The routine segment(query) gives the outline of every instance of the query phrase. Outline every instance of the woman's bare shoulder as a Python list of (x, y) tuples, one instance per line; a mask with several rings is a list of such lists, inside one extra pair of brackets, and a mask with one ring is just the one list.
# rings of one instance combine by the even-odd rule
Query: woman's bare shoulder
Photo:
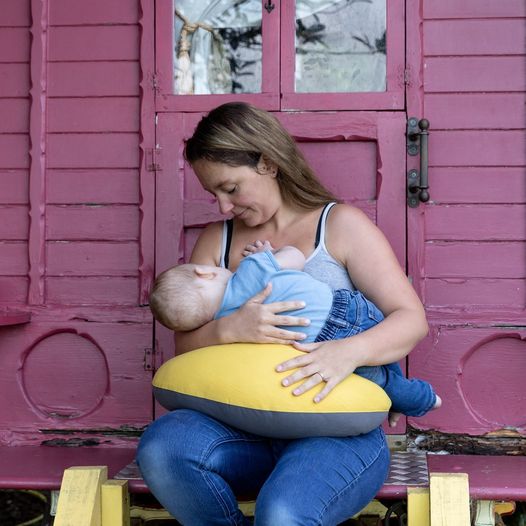
[(327, 227), (328, 236), (340, 239), (351, 239), (363, 235), (364, 231), (369, 231), (377, 229), (375, 225), (363, 211), (356, 207), (346, 204), (337, 204), (331, 211), (328, 218)]
[(205, 227), (199, 236), (193, 249), (190, 262), (210, 265), (219, 266), (221, 254), (221, 249), (223, 226), (223, 222), (216, 222), (210, 224)]

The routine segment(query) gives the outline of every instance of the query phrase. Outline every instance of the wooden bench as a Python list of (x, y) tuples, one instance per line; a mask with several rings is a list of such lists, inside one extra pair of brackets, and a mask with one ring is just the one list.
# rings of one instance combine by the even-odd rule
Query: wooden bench
[[(453, 488), (457, 482), (462, 485), (462, 479), (454, 479), (455, 475), (465, 476), (469, 483), (466, 487), (466, 499), (486, 501), (526, 501), (526, 457), (502, 456), (441, 455), (407, 452), (393, 452), (389, 477), (378, 493), (377, 500), (409, 500), (409, 514), (414, 513), (413, 521), (409, 521), (409, 525), (427, 526), (421, 517), (429, 514), (430, 498), (429, 493), (430, 477), (443, 475), (454, 477), (447, 479), (446, 486)], [(59, 490), (61, 486), (65, 469), (75, 466), (106, 466), (108, 479), (127, 480), (129, 491), (133, 493), (147, 493), (148, 489), (141, 477), (134, 462), (135, 447), (125, 448), (93, 447), (4, 446), (0, 450), (0, 488), (22, 489)], [(462, 491), (455, 489), (454, 493), (458, 497)], [(455, 515), (460, 516), (457, 509)], [(448, 526), (455, 525), (444, 522)]]

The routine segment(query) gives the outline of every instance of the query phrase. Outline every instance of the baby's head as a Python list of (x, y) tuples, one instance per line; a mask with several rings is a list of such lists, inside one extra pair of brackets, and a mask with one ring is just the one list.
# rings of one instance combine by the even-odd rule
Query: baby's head
[(177, 331), (188, 331), (193, 330), (212, 320), (221, 303), (222, 297), (231, 272), (222, 268), (205, 265), (183, 264), (168, 269), (160, 274), (155, 281), (149, 298), (150, 308), (155, 318), (162, 324), (168, 328)]

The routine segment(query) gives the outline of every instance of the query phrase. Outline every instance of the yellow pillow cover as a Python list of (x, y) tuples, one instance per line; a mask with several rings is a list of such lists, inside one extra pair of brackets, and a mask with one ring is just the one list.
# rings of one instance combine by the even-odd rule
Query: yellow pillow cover
[(320, 386), (301, 396), (293, 396), (291, 387), (283, 387), (280, 382), (290, 372), (280, 373), (275, 372), (276, 365), (302, 353), (291, 346), (272, 344), (230, 344), (205, 347), (174, 357), (163, 364), (156, 373), (153, 380), (154, 395), (159, 403), (168, 410), (183, 408), (192, 409), (202, 412), (236, 428), (262, 436), (287, 439), (311, 436), (348, 436), (366, 433), (380, 425), (387, 416), (391, 402), (384, 390), (373, 382), (353, 374), (341, 383), (320, 403), (314, 403), (313, 398)]

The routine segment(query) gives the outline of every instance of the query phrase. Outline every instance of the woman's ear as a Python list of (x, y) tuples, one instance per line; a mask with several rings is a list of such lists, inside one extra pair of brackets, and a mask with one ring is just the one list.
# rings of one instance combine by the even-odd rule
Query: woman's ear
[(278, 172), (278, 168), (277, 164), (267, 158), (263, 155), (261, 155), (257, 165), (257, 169), (258, 173), (265, 175), (269, 175), (274, 178), (276, 177)]

